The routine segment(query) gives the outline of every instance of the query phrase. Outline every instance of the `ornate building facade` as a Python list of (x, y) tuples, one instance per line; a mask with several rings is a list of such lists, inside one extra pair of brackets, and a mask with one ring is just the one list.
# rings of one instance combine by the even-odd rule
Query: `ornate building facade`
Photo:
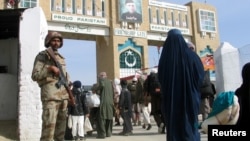
[[(190, 41), (196, 45), (196, 51), (201, 57), (204, 63), (206, 69), (214, 70), (213, 60), (212, 62), (205, 62), (210, 59), (213, 52), (220, 44), (218, 29), (217, 15), (215, 7), (205, 3), (190, 2), (184, 5), (180, 5), (154, 0), (68, 0), (50, 0), (46, 1), (38, 0), (21, 0), (18, 4), (18, 8), (28, 8), (38, 6), (42, 7), (47, 19), (49, 30), (53, 30), (62, 32), (64, 37), (70, 39), (89, 40), (96, 41), (96, 49), (97, 73), (101, 71), (107, 71), (111, 78), (118, 77), (126, 77), (134, 74), (139, 69), (151, 67), (148, 63), (148, 46), (152, 46), (161, 47), (166, 38), (168, 31), (173, 28), (177, 28), (181, 30), (187, 42)], [(13, 2), (14, 0), (2, 0), (1, 8), (14, 8)], [(130, 12), (138, 14), (136, 16), (132, 15), (124, 17), (125, 14)]]
[[(38, 30), (32, 24), (39, 25), (39, 17), (34, 16), (34, 13), (41, 13), (36, 9), (40, 6), (44, 14), (48, 26), (48, 30), (61, 32), (65, 38), (71, 39), (96, 41), (96, 46), (97, 74), (102, 71), (106, 71), (110, 79), (133, 76), (136, 72), (153, 66), (149, 66), (149, 46), (162, 47), (165, 40), (170, 29), (176, 28), (180, 29), (184, 37), (187, 42), (193, 42), (196, 46), (196, 53), (201, 57), (205, 69), (209, 69), (211, 73), (210, 77), (215, 78), (215, 67), (213, 59), (213, 52), (219, 47), (220, 43), (218, 28), (218, 22), (216, 8), (208, 4), (204, 3), (190, 2), (184, 5), (180, 5), (153, 0), (0, 0), (0, 50), (0, 77), (1, 75), (0, 83), (2, 87), (0, 91), (0, 112), (5, 114), (0, 114), (0, 120), (18, 120), (18, 135), (20, 140), (39, 140), (41, 129), (41, 111), (42, 111), (38, 86), (30, 78), (31, 68), (33, 61), (31, 58), (40, 50), (24, 45), (20, 46), (20, 41), (18, 38), (18, 22), (22, 17), (17, 14), (23, 10), (13, 12), (15, 21), (11, 15), (11, 9), (16, 9), (25, 8), (31, 9), (35, 7), (32, 16), (37, 22), (31, 20), (27, 23), (29, 30)], [(28, 31), (34, 39), (42, 37), (41, 36), (32, 34), (32, 31)], [(12, 33), (10, 26), (13, 26), (16, 31)], [(29, 16), (30, 12), (26, 12), (26, 16)], [(3, 16), (8, 12), (10, 16)], [(39, 43), (33, 43), (38, 46)]]

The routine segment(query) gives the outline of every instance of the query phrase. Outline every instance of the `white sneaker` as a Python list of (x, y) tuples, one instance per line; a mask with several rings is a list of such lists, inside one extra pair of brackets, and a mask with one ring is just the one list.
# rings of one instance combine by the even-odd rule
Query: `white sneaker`
[(162, 133), (164, 125), (162, 122), (158, 128), (158, 133)]

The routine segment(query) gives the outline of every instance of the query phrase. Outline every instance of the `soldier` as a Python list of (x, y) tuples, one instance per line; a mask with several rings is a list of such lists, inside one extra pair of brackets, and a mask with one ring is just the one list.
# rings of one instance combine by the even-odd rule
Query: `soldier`
[[(58, 82), (60, 70), (55, 65), (54, 61), (49, 55), (46, 50), (39, 52), (35, 59), (32, 74), (32, 80), (37, 82), (41, 90), (41, 98), (43, 111), (42, 114), (42, 132), (40, 140), (43, 141), (60, 141), (64, 140), (64, 136), (66, 127), (66, 118), (68, 101), (69, 97), (65, 88), (62, 86), (59, 88), (56, 87), (56, 83)], [(45, 39), (45, 47), (47, 48), (51, 47), (58, 61), (62, 66), (63, 72), (69, 81), (69, 76), (66, 71), (66, 67), (64, 57), (59, 54), (58, 51), (63, 45), (63, 39), (60, 33), (56, 32), (49, 32)]]

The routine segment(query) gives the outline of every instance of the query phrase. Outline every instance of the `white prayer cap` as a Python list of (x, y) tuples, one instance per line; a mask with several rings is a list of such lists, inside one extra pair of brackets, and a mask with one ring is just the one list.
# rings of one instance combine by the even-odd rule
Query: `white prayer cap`
[(137, 81), (137, 77), (134, 77), (132, 81)]
[(152, 68), (154, 69), (151, 69), (151, 73), (157, 73), (157, 69), (156, 68)]

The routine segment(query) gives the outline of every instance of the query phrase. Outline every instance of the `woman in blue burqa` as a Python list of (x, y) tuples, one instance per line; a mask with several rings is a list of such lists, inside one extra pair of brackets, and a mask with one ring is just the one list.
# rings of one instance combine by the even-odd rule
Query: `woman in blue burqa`
[(167, 141), (200, 141), (200, 136), (198, 126), (198, 119), (200, 100), (200, 94), (199, 89), (202, 83), (204, 75), (204, 68), (200, 59), (198, 55), (189, 48), (181, 33), (179, 29), (173, 29), (168, 32), (168, 35), (163, 47), (159, 62), (158, 69), (158, 74), (159, 80), (161, 84), (162, 95), (163, 97), (162, 108), (164, 115), (166, 124), (167, 136)]

